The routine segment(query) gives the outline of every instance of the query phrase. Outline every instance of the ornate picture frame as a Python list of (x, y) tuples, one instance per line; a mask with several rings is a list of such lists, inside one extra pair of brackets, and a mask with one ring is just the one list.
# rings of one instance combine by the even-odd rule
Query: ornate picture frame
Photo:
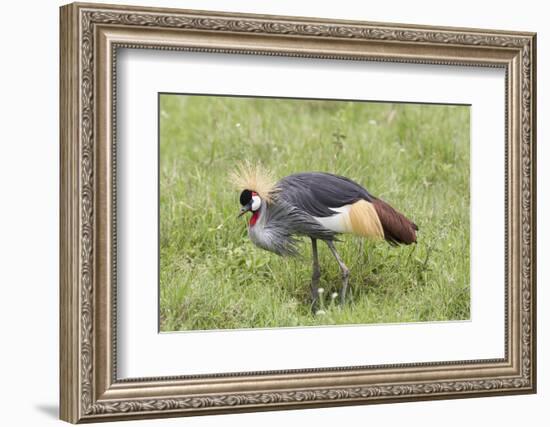
[[(529, 393), (536, 392), (536, 115), (536, 34), (530, 33), (329, 20), (75, 3), (61, 7), (60, 120), (61, 151), (60, 252), (60, 418), (71, 423), (267, 410)], [(336, 368), (230, 374), (222, 373), (202, 376), (117, 379), (116, 208), (116, 64), (118, 48), (194, 51), (199, 52), (425, 64), (497, 67), (505, 70), (506, 138), (505, 184), (506, 188), (505, 237), (505, 357), (500, 359)]]

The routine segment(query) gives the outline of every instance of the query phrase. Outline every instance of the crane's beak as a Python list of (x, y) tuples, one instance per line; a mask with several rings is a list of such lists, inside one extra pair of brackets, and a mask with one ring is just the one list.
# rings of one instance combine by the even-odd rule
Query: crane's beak
[(241, 217), (243, 215), (247, 212), (251, 210), (252, 208), (252, 199), (247, 205), (243, 206), (240, 210), (240, 212), (237, 218)]

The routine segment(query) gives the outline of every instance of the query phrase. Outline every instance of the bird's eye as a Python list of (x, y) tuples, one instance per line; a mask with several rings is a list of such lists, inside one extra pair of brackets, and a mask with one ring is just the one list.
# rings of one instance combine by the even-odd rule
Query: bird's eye
[(252, 197), (252, 192), (249, 190), (243, 190), (240, 196), (240, 204), (243, 206), (247, 205), (250, 201)]

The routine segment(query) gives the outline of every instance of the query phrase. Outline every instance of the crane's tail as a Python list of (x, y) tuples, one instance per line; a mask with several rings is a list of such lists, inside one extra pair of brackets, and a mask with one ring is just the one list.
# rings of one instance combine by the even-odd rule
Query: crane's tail
[(373, 198), (372, 204), (377, 215), (383, 230), (384, 237), (391, 245), (416, 243), (416, 231), (418, 231), (418, 226), (402, 214), (396, 210), (387, 203), (379, 199)]
[(362, 199), (352, 204), (349, 210), (348, 219), (349, 220), (347, 230), (359, 236), (377, 239), (384, 239), (393, 245), (402, 244), (410, 244), (416, 242), (416, 232), (419, 227), (387, 203), (371, 196), (371, 201)]

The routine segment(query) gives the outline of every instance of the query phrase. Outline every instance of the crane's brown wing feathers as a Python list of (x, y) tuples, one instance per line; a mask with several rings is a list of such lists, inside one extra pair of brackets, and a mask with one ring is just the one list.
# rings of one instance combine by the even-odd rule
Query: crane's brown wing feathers
[(379, 199), (374, 198), (373, 204), (383, 229), (385, 239), (391, 244), (407, 244), (416, 243), (416, 231), (418, 230), (418, 226), (392, 207), (387, 203)]

